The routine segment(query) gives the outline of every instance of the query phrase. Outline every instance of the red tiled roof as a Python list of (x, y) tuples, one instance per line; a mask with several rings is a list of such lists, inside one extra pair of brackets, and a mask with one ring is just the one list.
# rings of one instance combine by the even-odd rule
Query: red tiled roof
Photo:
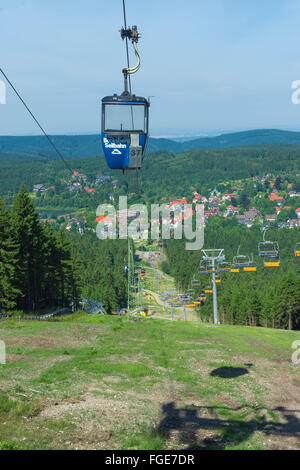
[(112, 219), (110, 217), (106, 216), (100, 216), (102, 217), (97, 217), (96, 220), (97, 222), (101, 222), (112, 223)]
[(185, 205), (188, 204), (186, 199), (178, 199), (176, 200), (175, 200), (170, 203), (170, 207), (171, 207), (177, 204), (181, 204), (180, 203)]

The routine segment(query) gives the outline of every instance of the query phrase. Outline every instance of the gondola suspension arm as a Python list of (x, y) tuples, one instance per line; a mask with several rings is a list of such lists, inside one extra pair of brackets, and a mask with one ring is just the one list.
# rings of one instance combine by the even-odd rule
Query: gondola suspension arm
[(126, 39), (126, 41), (131, 40), (133, 45), (137, 63), (134, 67), (130, 67), (129, 64), (129, 59), (128, 62), (128, 67), (123, 69), (122, 72), (124, 76), (124, 94), (131, 94), (131, 90), (129, 90), (128, 85), (128, 76), (129, 76), (135, 73), (140, 69), (141, 63), (140, 57), (137, 45), (140, 36), (137, 29), (137, 26), (133, 26), (132, 28), (123, 28), (120, 30), (121, 36), (123, 40)]

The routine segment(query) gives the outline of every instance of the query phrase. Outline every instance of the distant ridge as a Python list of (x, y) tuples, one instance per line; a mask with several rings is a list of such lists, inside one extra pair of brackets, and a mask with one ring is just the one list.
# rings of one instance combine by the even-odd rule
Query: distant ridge
[[(207, 137), (181, 142), (163, 138), (149, 138), (148, 153), (162, 150), (175, 153), (179, 152), (192, 150), (235, 147), (242, 147), (262, 145), (300, 145), (300, 132), (296, 132), (273, 129), (264, 129), (225, 134), (215, 137)], [(0, 156), (3, 158), (31, 159), (42, 158), (56, 158), (56, 156), (46, 139), (42, 136), (0, 136)], [(100, 140), (100, 135), (54, 135), (52, 138), (59, 149), (67, 158), (77, 157), (82, 158), (103, 155)]]

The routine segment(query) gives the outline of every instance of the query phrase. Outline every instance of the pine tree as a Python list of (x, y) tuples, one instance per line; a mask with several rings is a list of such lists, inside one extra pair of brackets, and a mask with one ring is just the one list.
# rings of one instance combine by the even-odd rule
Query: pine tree
[(61, 230), (59, 233), (57, 244), (59, 262), (58, 266), (59, 286), (59, 294), (60, 302), (62, 307), (68, 306), (68, 278), (72, 269), (71, 252), (71, 245), (66, 236), (65, 232)]
[(72, 244), (71, 249), (71, 258), (70, 269), (68, 277), (68, 294), (71, 300), (73, 311), (78, 310), (80, 306), (81, 294), (82, 287), (83, 281), (82, 273), (83, 271), (83, 267), (81, 259), (76, 245)]
[(300, 324), (300, 277), (291, 272), (281, 281), (278, 294), (278, 318), (280, 322), (280, 327), (286, 328), (290, 330), (299, 328)]
[(49, 306), (59, 306), (59, 298), (60, 286), (59, 282), (60, 264), (60, 257), (58, 242), (58, 238), (56, 233), (49, 224), (44, 224), (43, 229), (45, 241), (44, 248), (44, 269), (45, 273), (43, 290), (46, 303)]
[(3, 308), (7, 310), (15, 308), (17, 303), (16, 300), (22, 294), (19, 290), (15, 288), (15, 274), (17, 259), (17, 250), (11, 234), (11, 226), (9, 214), (6, 209), (3, 201), (0, 197), (0, 310)]
[(19, 306), (23, 309), (33, 309), (33, 311), (38, 307), (41, 300), (42, 287), (44, 276), (43, 262), (44, 258), (44, 239), (42, 227), (38, 216), (24, 186), (23, 186), (14, 201), (12, 212), (12, 232), (18, 251), (17, 256), (18, 260), (16, 272), (16, 287), (25, 295), (19, 302)]

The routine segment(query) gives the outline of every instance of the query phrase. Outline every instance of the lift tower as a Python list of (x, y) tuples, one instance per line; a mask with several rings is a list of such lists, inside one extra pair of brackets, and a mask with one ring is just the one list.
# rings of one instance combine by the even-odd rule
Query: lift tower
[(133, 240), (129, 237), (128, 238), (128, 313), (134, 308), (135, 300), (136, 285), (135, 278), (134, 256), (134, 244)]
[(214, 320), (214, 324), (219, 324), (218, 309), (217, 295), (216, 278), (216, 274), (220, 272), (230, 271), (231, 267), (226, 267), (225, 262), (224, 249), (212, 249), (208, 250), (202, 250), (203, 254), (198, 273), (201, 274), (212, 274), (213, 299)]

